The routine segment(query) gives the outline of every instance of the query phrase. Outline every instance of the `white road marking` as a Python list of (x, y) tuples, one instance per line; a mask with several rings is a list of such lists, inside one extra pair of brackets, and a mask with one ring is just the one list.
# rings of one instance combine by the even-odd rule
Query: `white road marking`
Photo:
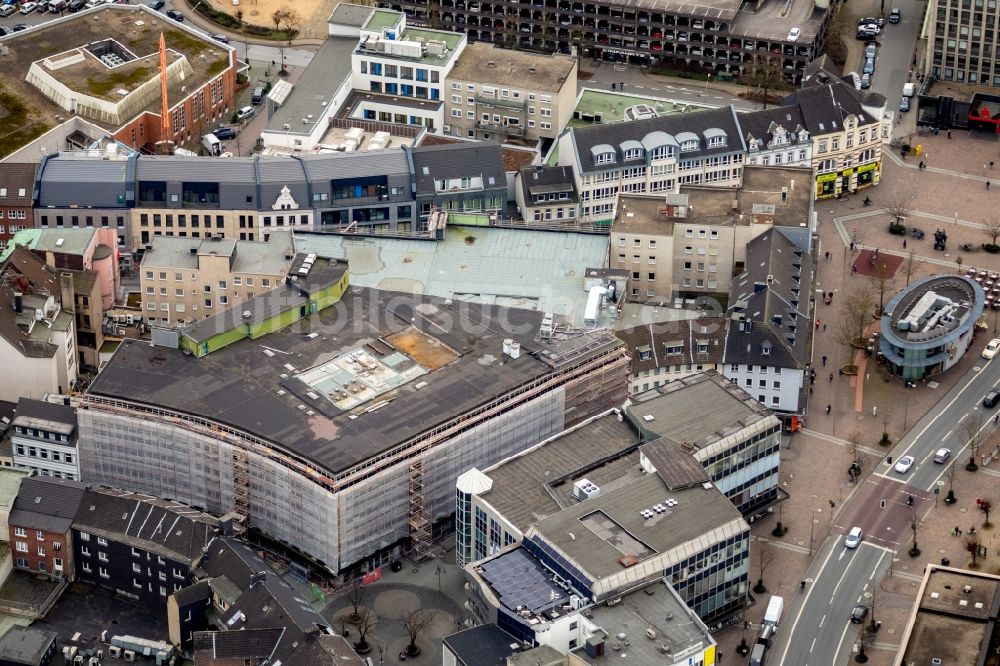
[(941, 441), (945, 441), (952, 435), (953, 431), (954, 430), (949, 430), (944, 436)]
[(816, 638), (815, 636), (811, 644), (809, 651), (811, 653), (813, 652), (816, 642)]

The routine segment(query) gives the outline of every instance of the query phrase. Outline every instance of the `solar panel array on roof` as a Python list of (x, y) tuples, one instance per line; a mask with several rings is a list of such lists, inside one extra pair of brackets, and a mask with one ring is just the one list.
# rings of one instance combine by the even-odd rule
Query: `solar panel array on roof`
[(488, 582), (506, 607), (515, 610), (528, 610), (536, 614), (568, 602), (568, 595), (554, 583), (553, 579), (537, 562), (520, 548), (481, 565), (483, 578)]

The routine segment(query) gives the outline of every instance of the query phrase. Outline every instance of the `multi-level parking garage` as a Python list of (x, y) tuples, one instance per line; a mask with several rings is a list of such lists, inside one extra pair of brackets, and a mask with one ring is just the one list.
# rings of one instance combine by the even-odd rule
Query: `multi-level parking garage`
[(526, 0), (502, 1), (454, 0), (383, 0), (382, 5), (407, 13), (413, 23), (464, 29), (470, 39), (538, 51), (571, 53), (575, 47), (581, 56), (641, 63), (661, 63), (672, 66), (700, 68), (718, 74), (739, 76), (767, 59), (769, 67), (780, 67), (787, 80), (799, 81), (806, 65), (824, 46), (830, 10), (822, 0), (772, 0), (746, 4), (736, 0), (717, 0), (709, 4), (655, 0), (599, 0), (591, 3), (574, 0)]

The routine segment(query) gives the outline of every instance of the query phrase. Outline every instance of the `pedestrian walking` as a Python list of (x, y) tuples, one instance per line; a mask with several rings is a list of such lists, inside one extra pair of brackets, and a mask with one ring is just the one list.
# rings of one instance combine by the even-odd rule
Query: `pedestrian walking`
[(986, 186), (986, 190), (989, 191), (990, 189), (990, 182), (988, 179), (985, 184)]
[(1000, 418), (1000, 413), (999, 413), (994, 416), (994, 423), (997, 423)]
[(907, 248), (907, 240), (904, 238), (902, 242), (902, 246), (904, 250), (905, 249)]
[(810, 384), (809, 390), (809, 394), (810, 396), (813, 395), (813, 391), (814, 387), (811, 385)]
[(960, 528), (956, 528), (957, 531), (957, 535), (960, 536), (964, 533), (963, 532)]
[(823, 330), (825, 333), (827, 329), (827, 325), (825, 324), (823, 324)]
[(826, 407), (826, 414), (829, 415), (831, 411), (832, 407), (829, 403)]
[(821, 324), (821, 321), (817, 319), (815, 323), (816, 330), (818, 330)]
[(616, 83), (612, 82), (611, 85), (612, 92), (616, 90)]
[(954, 527), (952, 532), (952, 536), (957, 536), (959, 532), (959, 529), (956, 525), (956, 527)]
[(853, 252), (855, 248), (855, 242), (852, 240), (850, 244), (850, 250)]
[(828, 251), (827, 251), (825, 253), (825, 258), (829, 261), (831, 257), (831, 253)]
[(832, 383), (834, 376), (832, 372), (829, 375), (829, 381)]
[(948, 129), (947, 132), (947, 139), (949, 139), (949, 141), (952, 137), (952, 133), (950, 129)]
[(823, 367), (824, 366), (826, 366), (827, 362), (827, 357), (825, 354), (821, 359)]
[(619, 85), (619, 90), (624, 92), (625, 84), (624, 82), (620, 82)]

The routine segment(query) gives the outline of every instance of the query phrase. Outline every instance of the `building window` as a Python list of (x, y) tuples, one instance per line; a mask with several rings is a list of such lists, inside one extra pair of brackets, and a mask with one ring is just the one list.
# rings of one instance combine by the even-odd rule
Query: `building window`
[(107, 562), (108, 558), (107, 553), (103, 551), (99, 551), (98, 554), (98, 558), (100, 561)]
[(99, 567), (98, 572), (100, 577), (105, 578), (109, 578), (108, 568), (104, 567)]
[(14, 532), (16, 537), (26, 537), (26, 529), (22, 527), (15, 527)]
[(86, 561), (83, 561), (81, 567), (84, 572), (91, 573), (92, 569), (90, 563)]
[(26, 542), (17, 541), (16, 544), (16, 549), (18, 552), (22, 552), (26, 553), (29, 552), (28, 545)]

